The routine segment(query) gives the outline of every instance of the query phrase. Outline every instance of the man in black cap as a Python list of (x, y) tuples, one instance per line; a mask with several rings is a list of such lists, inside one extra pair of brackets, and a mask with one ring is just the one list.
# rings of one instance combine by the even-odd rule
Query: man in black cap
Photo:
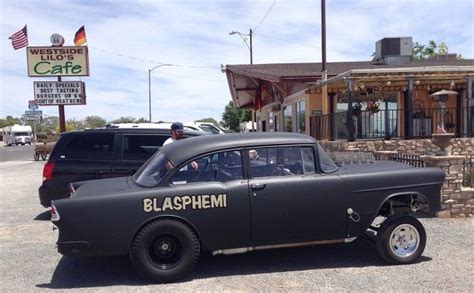
[[(173, 122), (171, 126), (171, 137), (166, 140), (163, 144), (163, 146), (171, 143), (177, 140), (184, 138), (183, 134), (184, 128), (182, 123), (180, 122)], [(198, 164), (194, 161), (190, 163), (190, 164), (193, 169), (197, 169), (198, 168)], [(185, 167), (184, 167), (184, 168), (188, 169)]]
[(180, 122), (173, 122), (171, 126), (171, 137), (166, 140), (163, 144), (164, 145), (166, 145), (175, 141), (183, 138), (183, 134), (184, 128), (182, 123)]

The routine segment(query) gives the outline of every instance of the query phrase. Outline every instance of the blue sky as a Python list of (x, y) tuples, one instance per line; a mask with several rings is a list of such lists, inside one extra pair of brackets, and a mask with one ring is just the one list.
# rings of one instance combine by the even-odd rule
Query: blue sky
[[(1, 45), (0, 90), (0, 118), (9, 115), (20, 116), (27, 108), (27, 101), (33, 98), (33, 80), (54, 80), (54, 78), (30, 78), (27, 74), (25, 49), (13, 50), (7, 37), (28, 24), (29, 46), (50, 46), (49, 38), (52, 33), (59, 33), (64, 36), (67, 45), (73, 45), (74, 34), (80, 26), (85, 25), (89, 49), (90, 76), (80, 79), (86, 82), (87, 106), (66, 106), (66, 119), (97, 115), (109, 120), (123, 116), (148, 117), (148, 70), (161, 62), (174, 64), (168, 67), (160, 67), (152, 72), (152, 115), (154, 121), (191, 121), (209, 116), (219, 120), (226, 104), (231, 100), (225, 76), (220, 70), (220, 64), (245, 64), (249, 62), (249, 51), (242, 39), (228, 33), (235, 30), (247, 33), (250, 28), (256, 29), (253, 41), (254, 63), (320, 62), (320, 1), (277, 0), (264, 22), (257, 26), (275, 0), (247, 1), (209, 1), (205, 0), (159, 1), (14, 1), (0, 0)], [(384, 37), (412, 36), (414, 41), (425, 43), (432, 39), (438, 42), (446, 42), (451, 53), (458, 53), (469, 59), (474, 59), (474, 0), (395, 1), (387, 0), (335, 1), (328, 0), (326, 4), (327, 26), (327, 61), (349, 61), (368, 60), (375, 49), (375, 42)], [(42, 106), (41, 110), (48, 115), (58, 116), (57, 106)]]

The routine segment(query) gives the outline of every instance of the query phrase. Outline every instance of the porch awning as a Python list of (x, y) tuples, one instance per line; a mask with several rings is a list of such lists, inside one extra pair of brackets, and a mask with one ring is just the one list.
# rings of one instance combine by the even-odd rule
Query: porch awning
[(351, 79), (355, 85), (359, 84), (370, 85), (371, 83), (383, 86), (387, 86), (406, 85), (407, 78), (412, 78), (418, 81), (418, 83), (427, 82), (434, 83), (444, 81), (454, 82), (457, 84), (464, 83), (469, 76), (474, 76), (474, 66), (428, 66), (424, 67), (410, 67), (390, 68), (368, 69), (356, 69), (347, 71), (324, 81), (318, 81), (314, 83), (310, 83), (310, 88), (313, 87), (318, 89), (325, 85), (328, 87), (328, 90), (335, 89), (345, 89), (347, 80)]

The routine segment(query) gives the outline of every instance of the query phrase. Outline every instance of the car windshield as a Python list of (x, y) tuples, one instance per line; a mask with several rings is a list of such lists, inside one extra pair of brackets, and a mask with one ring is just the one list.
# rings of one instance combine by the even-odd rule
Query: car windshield
[(207, 132), (213, 134), (219, 134), (219, 133), (218, 129), (210, 125), (204, 124), (202, 124), (200, 125), (201, 129), (202, 129)]
[(28, 136), (30, 135), (26, 132), (18, 132), (13, 134), (15, 135), (13, 136)]
[(142, 186), (147, 187), (152, 187), (158, 185), (162, 180), (169, 170), (169, 166), (170, 166), (168, 158), (161, 152), (157, 152), (151, 157), (140, 167), (133, 176), (136, 183)]
[(318, 142), (317, 145), (319, 156), (319, 161), (321, 169), (324, 173), (330, 173), (338, 170), (338, 167), (328, 155)]

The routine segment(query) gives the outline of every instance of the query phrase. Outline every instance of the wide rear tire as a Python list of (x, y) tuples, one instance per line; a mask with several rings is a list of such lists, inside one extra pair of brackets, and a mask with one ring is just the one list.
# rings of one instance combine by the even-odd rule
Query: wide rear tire
[(135, 237), (131, 246), (130, 257), (132, 264), (137, 272), (142, 276), (147, 279), (154, 282), (173, 282), (184, 278), (191, 273), (199, 257), (200, 251), (200, 243), (198, 238), (194, 231), (184, 224), (173, 220), (164, 219), (151, 222), (140, 230)]
[(407, 264), (415, 262), (421, 255), (425, 249), (426, 241), (426, 233), (424, 228), (420, 222), (416, 218), (405, 215), (398, 215), (387, 218), (382, 224), (376, 236), (376, 244), (378, 252), (383, 259), (389, 263), (394, 264)]

